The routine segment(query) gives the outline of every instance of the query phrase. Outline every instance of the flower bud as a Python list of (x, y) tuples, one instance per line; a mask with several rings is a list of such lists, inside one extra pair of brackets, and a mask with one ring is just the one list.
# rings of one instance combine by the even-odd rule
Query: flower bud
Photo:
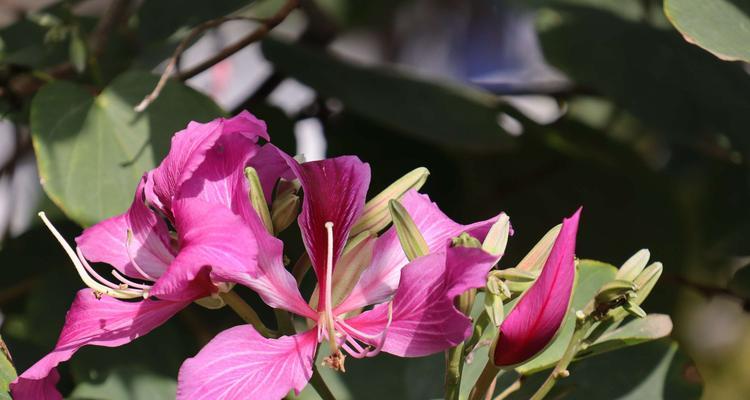
[(429, 248), (425, 240), (417, 228), (412, 218), (398, 200), (390, 200), (389, 205), (390, 213), (400, 242), (405, 254), (410, 261), (429, 253)]
[(249, 184), (249, 198), (254, 209), (261, 219), (268, 232), (273, 235), (274, 231), (272, 220), (268, 208), (260, 181), (256, 171), (253, 167), (246, 167), (244, 172)]
[(452, 247), (482, 248), (482, 243), (477, 239), (465, 232), (463, 232), (457, 237), (452, 238)]
[(600, 289), (595, 298), (595, 302), (598, 304), (607, 304), (627, 298), (628, 294), (634, 292), (636, 287), (634, 283), (626, 280), (616, 279), (606, 284)]
[(561, 229), (562, 225), (557, 225), (548, 231), (542, 238), (522, 260), (515, 268), (521, 270), (533, 271), (540, 270), (547, 259), (554, 243)]
[(650, 253), (648, 249), (641, 249), (626, 261), (617, 272), (615, 278), (629, 281), (633, 281), (643, 270), (647, 264), (650, 257)]
[(506, 367), (520, 364), (533, 357), (545, 348), (555, 337), (568, 311), (575, 277), (575, 258), (574, 254), (576, 237), (580, 212), (580, 208), (574, 215), (564, 221), (559, 232), (554, 234), (554, 243), (543, 261), (544, 265), (537, 279), (500, 325), (497, 338), (490, 350), (490, 356), (495, 366)]
[(277, 234), (281, 232), (294, 222), (298, 214), (300, 203), (300, 197), (293, 191), (285, 191), (273, 201), (271, 209), (271, 219), (275, 234)]
[(376, 233), (385, 228), (391, 221), (391, 216), (388, 205), (390, 200), (399, 199), (410, 190), (419, 190), (424, 184), (429, 175), (429, 171), (423, 167), (419, 167), (408, 173), (389, 186), (365, 204), (360, 217), (351, 229), (350, 237), (365, 231), (370, 231)]
[(496, 222), (492, 226), (489, 231), (482, 244), (482, 249), (491, 254), (497, 256), (501, 256), (505, 251), (507, 244), (509, 235), (511, 234), (511, 227), (509, 217), (504, 213), (502, 213)]

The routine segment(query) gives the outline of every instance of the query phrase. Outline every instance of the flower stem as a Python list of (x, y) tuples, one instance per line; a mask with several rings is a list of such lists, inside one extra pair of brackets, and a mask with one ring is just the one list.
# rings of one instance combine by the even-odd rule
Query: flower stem
[(300, 285), (306, 274), (311, 266), (311, 261), (308, 254), (305, 251), (296, 262), (292, 268), (292, 274), (297, 282), (298, 285)]
[(317, 366), (313, 363), (313, 373), (310, 382), (312, 386), (323, 400), (336, 400), (336, 398), (328, 387), (318, 370)]
[(569, 373), (567, 368), (572, 361), (579, 349), (580, 345), (585, 338), (589, 330), (595, 321), (589, 314), (583, 319), (577, 321), (576, 328), (565, 352), (562, 357), (542, 385), (529, 400), (541, 400), (549, 393), (559, 379), (567, 377)]
[(511, 385), (506, 388), (496, 397), (492, 400), (503, 400), (520, 389), (522, 386), (523, 381), (525, 377), (521, 374)]
[(479, 400), (484, 399), (493, 395), (493, 393), (488, 393), (490, 388), (498, 375), (502, 370), (494, 365), (492, 359), (489, 359), (473, 388), (469, 396), (469, 400)]
[(252, 307), (248, 304), (234, 291), (219, 294), (226, 304), (230, 306), (230, 308), (246, 322), (252, 325), (259, 333), (265, 337), (278, 337), (278, 333), (267, 328), (260, 319), (258, 315)]
[(463, 353), (464, 343), (462, 342), (457, 346), (448, 350), (447, 353), (445, 379), (445, 400), (459, 400), (461, 377), (463, 366)]

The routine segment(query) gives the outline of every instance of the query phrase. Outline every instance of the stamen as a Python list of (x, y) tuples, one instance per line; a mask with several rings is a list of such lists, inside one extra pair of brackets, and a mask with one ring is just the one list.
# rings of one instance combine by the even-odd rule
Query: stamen
[(109, 295), (109, 296), (122, 299), (130, 299), (143, 296), (141, 291), (135, 291), (132, 289), (114, 289), (99, 282), (87, 273), (87, 269), (84, 266), (74, 250), (70, 246), (47, 218), (44, 212), (40, 212), (39, 215), (43, 222), (48, 228), (56, 239), (60, 244), (73, 263), (79, 275), (85, 284), (97, 293)]
[(137, 283), (133, 281), (128, 279), (122, 275), (116, 270), (112, 269), (114, 270), (111, 271), (114, 276), (123, 283), (131, 287), (132, 287), (140, 289), (150, 289), (151, 287), (150, 285)]
[[(388, 330), (392, 322), (392, 315), (393, 311), (392, 302), (388, 302), (388, 320), (384, 329), (380, 334), (368, 334), (357, 329), (348, 324), (342, 319), (337, 319), (336, 323), (341, 329), (343, 331), (347, 333), (347, 342), (355, 347), (359, 351), (352, 352), (350, 346), (342, 345), (342, 346), (349, 354), (356, 358), (371, 357), (380, 353), (384, 345)], [(370, 341), (379, 342), (368, 350), (365, 350), (355, 342), (353, 336)]]
[(126, 250), (129, 260), (138, 273), (139, 273), (146, 279), (152, 281), (156, 281), (156, 279), (151, 276), (142, 269), (135, 260), (132, 254), (131, 250), (131, 246), (133, 234), (129, 228), (127, 231)]
[(77, 246), (76, 251), (78, 258), (81, 262), (88, 273), (101, 283), (110, 288), (115, 289), (123, 289), (119, 286), (107, 280), (97, 273), (90, 265), (85, 258), (82, 253), (79, 247)]

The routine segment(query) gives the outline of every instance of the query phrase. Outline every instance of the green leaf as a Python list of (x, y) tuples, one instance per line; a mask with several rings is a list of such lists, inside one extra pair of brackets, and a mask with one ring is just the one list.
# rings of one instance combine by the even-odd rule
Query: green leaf
[(207, 121), (223, 113), (209, 98), (177, 82), (169, 82), (157, 100), (143, 113), (137, 115), (132, 109), (156, 85), (157, 77), (143, 72), (127, 72), (116, 79), (95, 98), (85, 88), (69, 82), (55, 82), (44, 87), (33, 99), (31, 110), (31, 128), (42, 184), (49, 197), (73, 220), (83, 225), (88, 225), (124, 211), (132, 200), (134, 190), (143, 173), (157, 165), (167, 152), (172, 134), (185, 127), (190, 120)]
[(71, 399), (97, 399), (120, 400), (136, 400), (141, 399), (166, 400), (175, 399), (177, 383), (173, 378), (166, 377), (133, 367), (126, 368), (115, 368), (105, 377), (97, 382), (85, 382), (76, 386), (70, 396)]
[(579, 260), (577, 267), (577, 277), (570, 309), (563, 324), (554, 341), (540, 354), (528, 362), (516, 368), (519, 373), (526, 375), (551, 367), (562, 357), (575, 328), (575, 311), (583, 308), (595, 295), (604, 284), (614, 279), (617, 269), (613, 265), (591, 260)]
[(9, 390), (8, 385), (16, 378), (17, 374), (15, 369), (9, 358), (10, 355), (6, 346), (1, 337), (0, 338), (0, 400), (10, 400)]
[(671, 333), (673, 326), (671, 319), (668, 315), (660, 314), (651, 314), (643, 318), (635, 319), (628, 323), (612, 331), (605, 333), (584, 351), (580, 351), (576, 356), (579, 358), (614, 350), (624, 347), (631, 346), (665, 337)]
[(593, 7), (560, 6), (546, 11), (553, 22), (540, 32), (540, 37), (548, 62), (563, 71), (579, 85), (591, 88), (643, 122), (648, 127), (658, 129), (666, 138), (679, 143), (701, 141), (706, 132), (727, 134), (732, 147), (750, 150), (750, 143), (745, 127), (750, 125), (750, 81), (740, 65), (725, 63), (685, 42), (675, 33), (640, 22), (631, 21)]
[(722, 60), (750, 62), (750, 0), (664, 0), (664, 12), (669, 20), (688, 42), (699, 46), (712, 53)]
[[(694, 364), (679, 348), (675, 342), (668, 339), (663, 339), (625, 350), (612, 352), (573, 363), (569, 368), (570, 376), (559, 381), (546, 398), (552, 399), (581, 400), (599, 399), (618, 400), (687, 400), (700, 398), (702, 390)], [(546, 374), (537, 374), (526, 379), (521, 389), (507, 399), (511, 400), (528, 399), (546, 378)], [(498, 392), (503, 386), (499, 384)]]
[(428, 80), (403, 70), (387, 67), (368, 67), (349, 62), (329, 54), (297, 44), (291, 44), (273, 39), (266, 39), (263, 43), (263, 53), (278, 69), (312, 87), (322, 95), (338, 98), (344, 105), (357, 113), (384, 125), (425, 140), (454, 148), (458, 147), (476, 151), (491, 151), (506, 148), (513, 145), (513, 139), (499, 127), (497, 120), (503, 105), (497, 97), (485, 92), (466, 86)]

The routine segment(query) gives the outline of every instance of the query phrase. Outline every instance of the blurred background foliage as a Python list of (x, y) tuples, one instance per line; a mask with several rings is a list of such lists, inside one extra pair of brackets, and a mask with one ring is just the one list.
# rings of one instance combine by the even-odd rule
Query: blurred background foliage
[[(665, 266), (665, 274), (649, 300), (647, 309), (672, 315), (680, 351), (670, 342), (659, 341), (578, 363), (557, 390), (568, 398), (689, 398), (697, 395), (668, 387), (637, 386), (636, 382), (668, 376), (687, 384), (704, 383), (704, 399), (744, 399), (750, 391), (750, 268), (750, 209), (750, 81), (748, 59), (750, 1), (744, 0), (337, 0), (306, 0), (261, 42), (242, 43), (260, 24), (242, 18), (270, 18), (286, 3), (280, 0), (37, 0), (0, 3), (0, 196), (0, 331), (20, 372), (52, 348), (74, 293), (82, 286), (60, 247), (33, 216), (44, 209), (70, 240), (81, 228), (126, 209), (139, 175), (166, 154), (170, 137), (191, 119), (203, 121), (246, 108), (267, 121), (273, 142), (290, 152), (304, 152), (308, 159), (354, 153), (373, 166), (373, 194), (417, 165), (429, 168), (432, 176), (424, 190), (452, 217), (465, 222), (507, 211), (516, 230), (501, 265), (513, 266), (546, 230), (581, 204), (584, 210), (577, 255), (618, 264), (644, 246)], [(84, 348), (62, 370), (61, 388), (73, 398), (154, 399), (173, 397), (178, 366), (222, 329), (241, 322), (230, 311), (210, 312), (193, 305), (151, 335), (119, 349)], [(335, 377), (335, 391), (356, 398), (380, 398), (397, 393), (400, 399), (440, 397), (443, 362), (441, 356), (406, 361), (384, 357), (353, 364), (344, 377)], [(227, 15), (234, 20), (216, 20), (180, 58), (174, 77), (142, 114), (132, 110), (154, 87), (177, 46), (196, 27)], [(261, 304), (250, 291), (241, 293), (257, 305)], [(288, 252), (298, 256), (301, 244)]]

